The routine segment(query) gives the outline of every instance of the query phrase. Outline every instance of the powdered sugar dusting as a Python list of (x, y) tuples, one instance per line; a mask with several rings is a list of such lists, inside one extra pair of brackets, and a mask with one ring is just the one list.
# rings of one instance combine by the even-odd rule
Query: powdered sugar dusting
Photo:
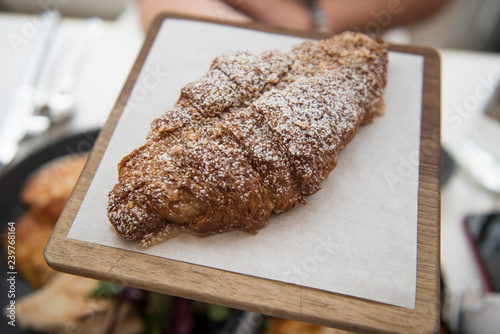
[(360, 34), (345, 33), (325, 41), (304, 43), (293, 48), (289, 54), (271, 50), (257, 56), (243, 51), (225, 53), (214, 60), (207, 74), (182, 89), (180, 98), (174, 107), (153, 122), (145, 144), (128, 155), (119, 164), (119, 182), (109, 194), (108, 216), (116, 231), (125, 238), (142, 240), (144, 246), (161, 239), (171, 230), (168, 226), (172, 224), (185, 227), (201, 236), (238, 228), (254, 234), (265, 225), (271, 211), (280, 212), (305, 202), (305, 198), (321, 189), (321, 182), (337, 164), (337, 154), (355, 135), (361, 123), (370, 121), (380, 112), (386, 78), (387, 56), (386, 46), (382, 42)]

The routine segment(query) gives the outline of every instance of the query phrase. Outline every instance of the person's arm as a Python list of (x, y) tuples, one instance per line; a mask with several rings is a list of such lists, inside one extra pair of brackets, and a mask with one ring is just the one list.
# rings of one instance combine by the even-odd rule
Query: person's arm
[(451, 0), (318, 0), (319, 6), (326, 16), (330, 27), (332, 31), (357, 30), (368, 33), (376, 32), (377, 27), (381, 30), (391, 27), (415, 23), (424, 20), (439, 10), (445, 4)]
[[(329, 27), (333, 31), (338, 32), (346, 30), (356, 30), (369, 33), (378, 32), (386, 28), (420, 21), (432, 15), (450, 0), (317, 0), (319, 9), (323, 12)], [(290, 0), (222, 0), (257, 21), (263, 22), (282, 27), (305, 30), (314, 28), (313, 17), (308, 7), (301, 2)]]

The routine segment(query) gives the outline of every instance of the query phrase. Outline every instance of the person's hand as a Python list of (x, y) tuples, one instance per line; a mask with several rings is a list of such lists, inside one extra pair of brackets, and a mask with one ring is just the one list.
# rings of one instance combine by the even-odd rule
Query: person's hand
[(162, 12), (167, 12), (179, 14), (190, 15), (201, 17), (214, 18), (219, 20), (242, 21), (247, 21), (250, 19), (242, 13), (234, 9), (222, 1), (218, 0), (137, 0), (138, 6), (141, 16), (141, 20), (144, 29), (147, 29), (157, 15)]
[(221, 0), (225, 3), (247, 15), (251, 18), (257, 21), (272, 24), (279, 27), (303, 30), (310, 30), (313, 26), (313, 18), (310, 12), (306, 6), (295, 1), (287, 0)]

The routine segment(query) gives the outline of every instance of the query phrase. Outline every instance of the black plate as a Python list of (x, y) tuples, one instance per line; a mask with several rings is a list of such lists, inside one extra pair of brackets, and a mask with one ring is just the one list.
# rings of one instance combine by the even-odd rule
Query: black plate
[[(2, 309), (12, 300), (17, 300), (32, 291), (31, 287), (27, 284), (19, 274), (15, 276), (15, 298), (9, 298), (10, 284), (7, 280), (9, 276), (5, 259), (3, 240), (3, 234), (8, 222), (14, 222), (26, 210), (19, 201), (19, 197), (20, 191), (26, 179), (39, 167), (55, 159), (69, 154), (89, 152), (92, 148), (100, 130), (93, 130), (87, 132), (70, 135), (61, 139), (51, 141), (19, 161), (8, 167), (2, 174), (0, 178), (0, 226), (2, 237), (0, 241), (1, 246), (0, 265), (2, 272), (0, 286), (0, 309)], [(14, 327), (8, 324), (9, 319), (3, 316), (0, 319), (0, 333), (21, 333), (25, 334), (34, 332), (21, 330), (18, 325)]]

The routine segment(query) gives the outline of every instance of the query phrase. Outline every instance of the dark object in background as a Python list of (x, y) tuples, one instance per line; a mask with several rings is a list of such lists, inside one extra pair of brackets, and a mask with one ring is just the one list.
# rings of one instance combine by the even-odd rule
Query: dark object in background
[(444, 186), (453, 172), (454, 168), (454, 163), (450, 155), (442, 148), (441, 149), (441, 186)]
[(486, 291), (500, 293), (500, 212), (490, 213), (491, 214), (468, 216), (465, 220), (464, 225), (467, 235), (472, 246), (485, 287)]
[(500, 52), (500, 13), (498, 13), (496, 23), (493, 30), (491, 34), (491, 38), (489, 42), (489, 50), (495, 52)]

